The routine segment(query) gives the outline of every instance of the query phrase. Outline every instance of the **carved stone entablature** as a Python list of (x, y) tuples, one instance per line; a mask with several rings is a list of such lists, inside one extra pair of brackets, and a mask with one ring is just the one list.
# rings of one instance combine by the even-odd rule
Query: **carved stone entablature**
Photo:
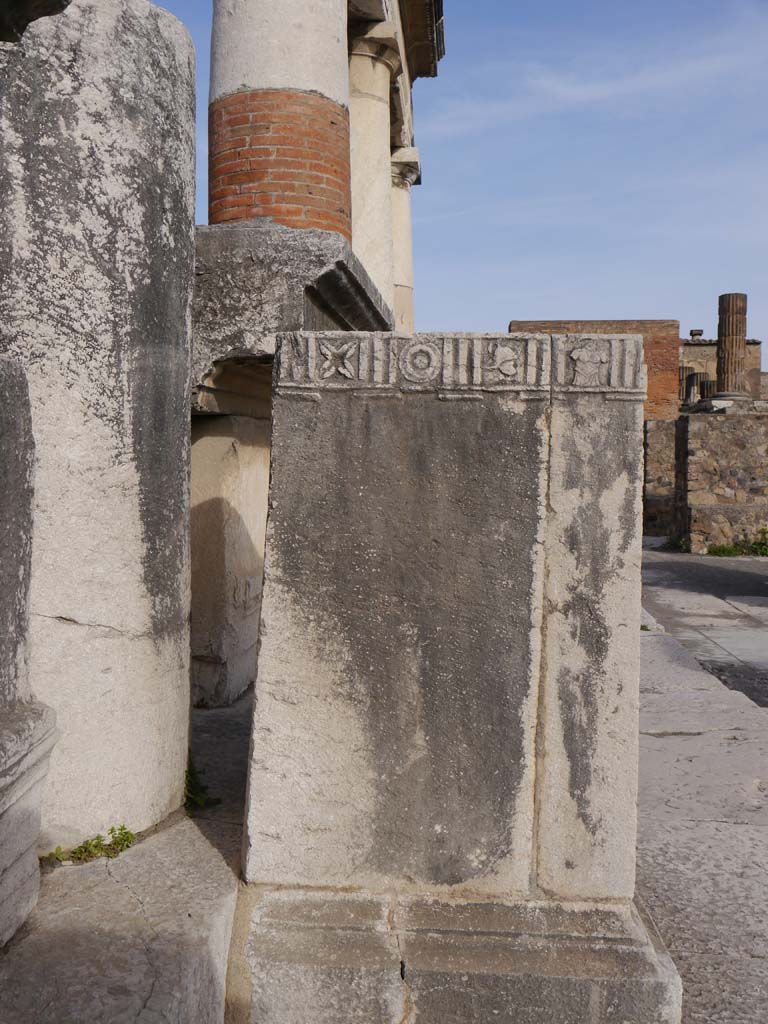
[(280, 359), (279, 384), (281, 388), (315, 389), (319, 387), (368, 391), (548, 392), (550, 385), (550, 338), (546, 334), (520, 338), (508, 335), (439, 335), (353, 334), (340, 332), (320, 334), (298, 333), (283, 336)]
[(9, 42), (18, 42), (29, 25), (40, 18), (60, 14), (69, 6), (72, 0), (6, 0), (0, 13), (0, 41)]
[(366, 392), (423, 391), (462, 393), (516, 393), (530, 397), (542, 397), (550, 392), (596, 392), (642, 400), (646, 384), (642, 339), (638, 336), (539, 335), (437, 334), (403, 335), (385, 333), (301, 332), (282, 335), (278, 382), (280, 389), (349, 389)]
[(640, 335), (606, 336), (582, 334), (553, 335), (553, 386), (556, 391), (597, 392), (616, 392), (633, 396), (644, 395), (647, 387), (647, 374), (643, 357), (643, 341)]

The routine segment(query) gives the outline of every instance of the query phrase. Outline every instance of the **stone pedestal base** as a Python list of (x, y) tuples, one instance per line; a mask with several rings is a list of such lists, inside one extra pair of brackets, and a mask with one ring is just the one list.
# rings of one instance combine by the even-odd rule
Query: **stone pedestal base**
[(36, 903), (39, 885), (39, 870), (37, 846), (39, 836), (43, 785), (47, 772), (49, 755), (56, 739), (54, 712), (43, 704), (32, 703), (0, 708), (0, 946), (8, 941), (24, 921)]
[(249, 1015), (241, 1018), (255, 1024), (306, 1024), (308, 1012), (314, 1024), (466, 1024), (492, 1021), (496, 1024), (676, 1024), (681, 1018), (681, 982), (661, 942), (650, 936), (633, 904), (572, 904), (548, 901), (519, 903), (444, 901), (420, 897), (384, 897), (306, 891), (294, 891), (252, 890), (253, 908), (244, 953), (252, 983)]

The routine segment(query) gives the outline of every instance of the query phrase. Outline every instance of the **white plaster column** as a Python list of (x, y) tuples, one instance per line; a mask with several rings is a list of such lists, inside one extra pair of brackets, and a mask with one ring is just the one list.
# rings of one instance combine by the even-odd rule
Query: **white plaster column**
[(393, 228), (394, 308), (396, 330), (411, 334), (415, 331), (415, 323), (413, 290), (414, 284), (413, 239), (411, 205), (411, 187), (420, 183), (421, 173), (418, 149), (412, 148), (401, 148), (392, 155), (392, 191), (391, 195)]
[(210, 103), (230, 94), (246, 90), (283, 89), (317, 93), (345, 107), (348, 103), (349, 86), (347, 56), (347, 0), (249, 0), (214, 0), (211, 51)]
[(394, 260), (391, 171), (391, 117), (390, 100), (392, 80), (399, 72), (401, 67), (394, 25), (386, 21), (373, 26), (365, 35), (351, 41), (350, 56), (351, 182), (352, 188), (352, 239), (353, 249), (388, 305), (394, 309)]
[(212, 224), (261, 218), (296, 229), (318, 229), (338, 233), (351, 240), (348, 37), (346, 0), (214, 0), (209, 121), (209, 219)]

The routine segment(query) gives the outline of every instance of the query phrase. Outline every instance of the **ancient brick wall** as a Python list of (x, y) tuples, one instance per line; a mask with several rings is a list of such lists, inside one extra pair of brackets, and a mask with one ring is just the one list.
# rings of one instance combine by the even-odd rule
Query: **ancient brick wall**
[(642, 334), (644, 341), (644, 351), (648, 374), (648, 397), (646, 403), (646, 418), (654, 420), (674, 420), (678, 415), (679, 363), (680, 329), (678, 321), (670, 320), (560, 320), (556, 321), (512, 321), (508, 329), (513, 333), (588, 333), (611, 334)]
[(645, 425), (644, 528), (646, 533), (655, 536), (668, 536), (674, 531), (675, 458), (675, 430), (676, 424), (674, 420), (646, 420)]
[(710, 545), (731, 544), (738, 541), (756, 539), (763, 528), (768, 528), (768, 414), (738, 415), (699, 414), (680, 417), (677, 425), (676, 448), (676, 535), (689, 543), (693, 553), (704, 553)]
[(292, 228), (312, 228), (336, 232), (351, 240), (350, 142), (349, 113), (343, 106), (324, 96), (290, 90), (271, 89), (237, 92), (212, 103), (209, 116), (210, 160), (209, 191), (209, 221), (213, 224), (263, 217)]

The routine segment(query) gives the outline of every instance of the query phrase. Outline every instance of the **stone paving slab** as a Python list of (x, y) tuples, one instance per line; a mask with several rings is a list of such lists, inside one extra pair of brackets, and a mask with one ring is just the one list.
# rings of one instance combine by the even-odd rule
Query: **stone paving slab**
[(741, 694), (729, 690), (700, 667), (692, 655), (669, 636), (645, 634), (642, 643), (640, 820), (638, 858), (638, 895), (650, 912), (682, 976), (684, 988), (683, 1024), (758, 1024), (768, 1019), (768, 716)]
[(0, 1021), (4, 1024), (198, 1024), (219, 1024), (223, 1017), (224, 983), (238, 881), (221, 853), (205, 838), (192, 820), (183, 817), (112, 861), (100, 860), (83, 866), (59, 867), (43, 879), (39, 906), (25, 926), (0, 956)]
[(44, 875), (39, 906), (19, 935), (0, 954), (0, 1024), (219, 1024), (223, 1020), (227, 963), (237, 896), (244, 792), (251, 710), (250, 693), (230, 708), (193, 712), (192, 743), (195, 765), (214, 802), (191, 819), (181, 814), (113, 861), (99, 860), (83, 866), (61, 867)]

